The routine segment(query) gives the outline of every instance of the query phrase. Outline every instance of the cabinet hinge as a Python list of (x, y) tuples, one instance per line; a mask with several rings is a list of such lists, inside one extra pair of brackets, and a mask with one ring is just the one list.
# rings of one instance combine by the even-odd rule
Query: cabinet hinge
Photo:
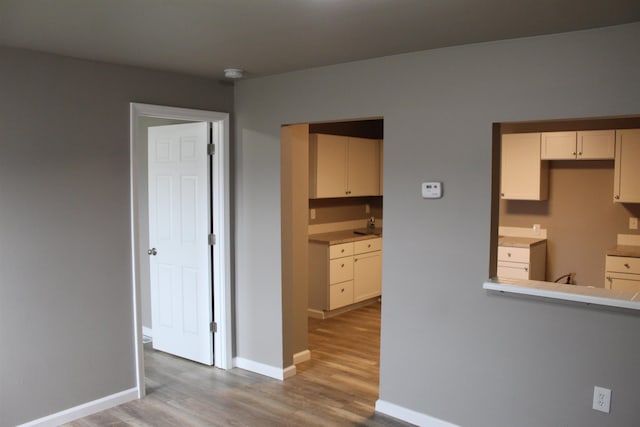
[(210, 325), (210, 331), (214, 333), (218, 332), (217, 331), (217, 323), (215, 322), (211, 322)]
[(207, 154), (210, 155), (214, 155), (215, 153), (215, 144), (207, 144)]
[(211, 245), (215, 245), (216, 243), (216, 238), (215, 234), (209, 234), (208, 239), (208, 244)]

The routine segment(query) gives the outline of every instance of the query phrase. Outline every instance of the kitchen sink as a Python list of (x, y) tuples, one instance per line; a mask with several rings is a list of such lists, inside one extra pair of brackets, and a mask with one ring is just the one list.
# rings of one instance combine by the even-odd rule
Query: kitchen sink
[(380, 228), (360, 228), (362, 229), (358, 229), (354, 230), (354, 234), (363, 235), (382, 235), (382, 229)]

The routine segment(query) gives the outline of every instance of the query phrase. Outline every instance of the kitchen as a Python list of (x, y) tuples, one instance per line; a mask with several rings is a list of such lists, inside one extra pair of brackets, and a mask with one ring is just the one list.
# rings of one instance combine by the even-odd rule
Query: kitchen
[(309, 250), (308, 315), (315, 318), (324, 319), (377, 301), (381, 295), (382, 283), (382, 223), (383, 187), (382, 182), (383, 120), (377, 119), (359, 121), (327, 123), (310, 125), (309, 132), (309, 219), (308, 232)]
[(498, 246), (496, 268), (498, 279), (509, 281), (524, 279), (633, 292), (640, 291), (640, 266), (640, 236), (637, 219), (640, 215), (640, 129), (640, 117), (622, 117), (616, 118), (561, 120), (534, 122), (502, 123), (494, 125), (494, 142), (500, 145), (500, 186)]

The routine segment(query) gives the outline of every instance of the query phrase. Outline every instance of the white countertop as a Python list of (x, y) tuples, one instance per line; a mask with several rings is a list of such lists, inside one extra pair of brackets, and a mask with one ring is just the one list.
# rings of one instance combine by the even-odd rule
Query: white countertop
[(545, 242), (547, 238), (529, 237), (500, 236), (498, 238), (498, 246), (509, 247), (517, 247), (528, 248), (535, 245)]
[(504, 281), (497, 279), (493, 279), (483, 283), (483, 288), (490, 291), (496, 291), (502, 293), (516, 294), (582, 303), (601, 306), (614, 307), (635, 310), (640, 310), (640, 292), (627, 292), (598, 288), (539, 281), (511, 279)]

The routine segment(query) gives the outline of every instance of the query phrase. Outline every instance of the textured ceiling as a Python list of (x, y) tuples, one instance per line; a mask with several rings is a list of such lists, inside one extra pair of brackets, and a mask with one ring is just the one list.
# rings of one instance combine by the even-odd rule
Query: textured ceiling
[(640, 0), (261, 0), (0, 0), (0, 45), (17, 47), (87, 59), (173, 71), (218, 78), (223, 76), (223, 68), (242, 68), (252, 77), (394, 54), (471, 43), (570, 31), (640, 21)]

